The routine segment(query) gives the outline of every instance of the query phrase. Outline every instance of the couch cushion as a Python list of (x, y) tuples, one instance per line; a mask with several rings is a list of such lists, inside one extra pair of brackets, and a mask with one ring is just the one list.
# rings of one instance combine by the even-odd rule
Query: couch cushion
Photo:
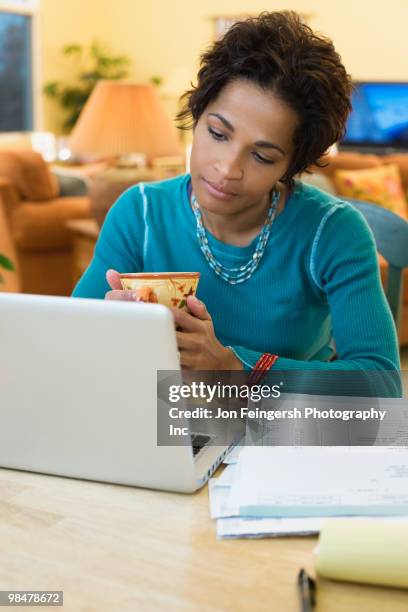
[(67, 220), (86, 218), (90, 218), (90, 203), (88, 197), (65, 197), (54, 199), (44, 203), (23, 202), (11, 215), (10, 223), (15, 244), (23, 251), (47, 251), (68, 248), (72, 243), (72, 234), (65, 224)]
[(376, 155), (372, 155), (348, 152), (341, 152), (334, 155), (327, 155), (322, 157), (318, 162), (326, 165), (321, 168), (314, 166), (310, 169), (314, 172), (318, 172), (324, 174), (330, 178), (332, 178), (334, 174), (338, 169), (353, 170), (372, 168), (377, 167), (382, 165), (381, 157)]
[(39, 153), (29, 150), (0, 151), (0, 176), (5, 176), (10, 180), (22, 197), (27, 200), (36, 201), (48, 200), (57, 197), (59, 193), (59, 188), (57, 179), (51, 172), (48, 166)]
[(59, 197), (72, 196), (84, 196), (88, 194), (88, 184), (86, 180), (82, 177), (77, 175), (60, 173), (57, 169), (53, 174), (57, 180), (59, 188)]
[(336, 187), (338, 194), (346, 197), (370, 202), (378, 204), (407, 219), (407, 202), (405, 198), (398, 166), (394, 164), (390, 164), (374, 168), (357, 170), (337, 170), (332, 179)]
[(399, 154), (387, 155), (383, 157), (383, 163), (388, 164), (397, 164), (399, 168), (400, 173), (406, 197), (408, 198), (408, 153), (401, 153)]

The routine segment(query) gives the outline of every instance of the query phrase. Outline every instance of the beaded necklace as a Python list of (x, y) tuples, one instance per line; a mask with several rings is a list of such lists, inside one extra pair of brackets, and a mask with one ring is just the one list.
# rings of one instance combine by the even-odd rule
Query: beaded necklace
[(280, 197), (279, 191), (274, 187), (271, 194), (271, 200), (266, 219), (258, 238), (254, 254), (250, 258), (247, 263), (237, 268), (227, 268), (216, 259), (210, 248), (199, 205), (193, 193), (191, 202), (197, 225), (197, 238), (202, 252), (209, 265), (214, 271), (218, 275), (225, 281), (231, 284), (236, 284), (244, 282), (250, 278), (257, 269), (264, 254), (274, 220), (276, 216), (277, 207)]

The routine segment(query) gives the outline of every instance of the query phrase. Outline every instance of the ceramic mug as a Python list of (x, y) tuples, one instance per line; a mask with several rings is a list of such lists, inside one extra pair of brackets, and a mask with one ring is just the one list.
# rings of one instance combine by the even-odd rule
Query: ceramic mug
[(120, 281), (124, 290), (138, 291), (138, 301), (153, 303), (159, 303), (170, 307), (174, 307), (187, 310), (187, 297), (190, 295), (195, 295), (200, 277), (200, 272), (180, 272), (148, 273), (144, 272), (142, 273), (126, 273), (120, 274)]

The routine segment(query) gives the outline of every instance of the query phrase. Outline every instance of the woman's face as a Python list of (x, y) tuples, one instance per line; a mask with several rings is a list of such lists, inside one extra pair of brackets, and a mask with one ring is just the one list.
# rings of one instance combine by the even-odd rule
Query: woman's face
[(293, 152), (293, 137), (298, 121), (297, 113), (270, 91), (266, 92), (251, 82), (244, 80), (237, 80), (231, 82), (222, 89), (217, 99), (208, 105), (198, 121), (194, 133), (190, 165), (193, 190), (200, 206), (215, 214), (234, 214), (267, 201), (270, 191), (274, 185), (285, 173), (289, 165)]

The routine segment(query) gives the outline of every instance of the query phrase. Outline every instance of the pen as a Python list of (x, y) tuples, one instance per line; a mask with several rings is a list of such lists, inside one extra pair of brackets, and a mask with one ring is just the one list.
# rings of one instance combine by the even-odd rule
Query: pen
[(301, 568), (298, 575), (298, 586), (300, 598), (301, 608), (301, 612), (310, 612), (314, 608), (316, 601), (316, 586), (315, 582), (312, 578), (308, 576), (307, 572), (302, 568)]

